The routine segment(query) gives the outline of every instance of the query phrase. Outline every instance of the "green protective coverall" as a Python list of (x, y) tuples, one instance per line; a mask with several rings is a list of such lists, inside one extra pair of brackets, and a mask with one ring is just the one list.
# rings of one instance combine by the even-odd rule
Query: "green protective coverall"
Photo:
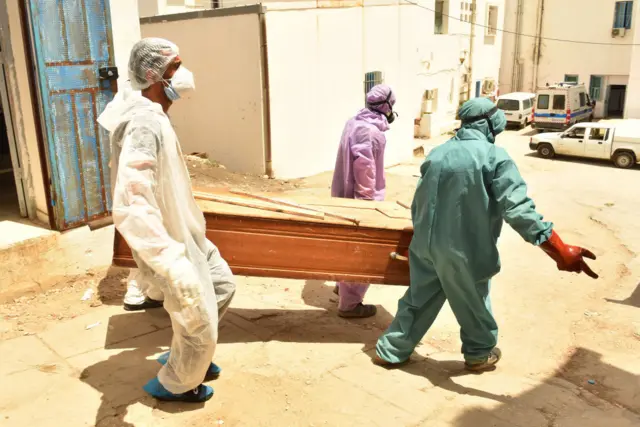
[(476, 98), (465, 103), (460, 110), (461, 128), (453, 138), (430, 153), (421, 167), (421, 174), (412, 205), (414, 232), (409, 254), (411, 284), (404, 296), (399, 300), (397, 315), (388, 329), (377, 341), (377, 355), (385, 361), (393, 364), (405, 362), (431, 326), (447, 299), (461, 328), (462, 352), (467, 362), (484, 361), (496, 345), (498, 328), (492, 313), (489, 294), (491, 278), (501, 270), (497, 243), (504, 220), (528, 242), (538, 246), (551, 237), (553, 225), (536, 212), (534, 203), (527, 195), (527, 187), (514, 162), (504, 149), (494, 145), (496, 135), (506, 128), (506, 117), (488, 98)]

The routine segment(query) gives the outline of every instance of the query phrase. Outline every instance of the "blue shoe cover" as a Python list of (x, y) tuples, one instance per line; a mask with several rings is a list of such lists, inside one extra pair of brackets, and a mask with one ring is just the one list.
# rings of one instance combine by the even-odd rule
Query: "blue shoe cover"
[[(204, 382), (218, 379), (221, 373), (221, 369), (219, 366), (212, 362), (205, 376)], [(157, 360), (160, 364), (165, 365), (168, 360), (170, 352), (166, 352), (157, 358)]]
[(198, 403), (205, 402), (213, 397), (214, 391), (211, 387), (204, 385), (200, 385), (194, 389), (181, 394), (174, 394), (168, 391), (159, 381), (157, 377), (155, 377), (146, 384), (143, 388), (148, 394), (157, 399), (163, 401)]

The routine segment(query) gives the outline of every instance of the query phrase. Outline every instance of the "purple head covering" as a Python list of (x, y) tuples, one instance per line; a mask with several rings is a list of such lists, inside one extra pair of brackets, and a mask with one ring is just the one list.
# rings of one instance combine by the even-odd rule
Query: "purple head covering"
[(367, 94), (366, 98), (367, 108), (375, 110), (387, 115), (392, 111), (392, 108), (396, 101), (396, 97), (395, 94), (390, 87), (384, 84), (380, 84), (373, 87)]

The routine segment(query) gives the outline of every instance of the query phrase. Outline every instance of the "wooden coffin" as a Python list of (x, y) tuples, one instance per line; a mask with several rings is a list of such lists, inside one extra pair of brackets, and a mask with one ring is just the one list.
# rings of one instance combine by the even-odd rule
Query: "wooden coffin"
[[(392, 259), (391, 252), (406, 255), (413, 233), (409, 210), (394, 202), (377, 202), (332, 198), (307, 197), (279, 195), (264, 195), (299, 204), (325, 212), (356, 219), (359, 224), (309, 211), (309, 216), (279, 212), (204, 200), (197, 200), (206, 217), (207, 237), (217, 246), (235, 275), (332, 281), (344, 281), (396, 285), (409, 285), (409, 266), (406, 260)], [(113, 264), (122, 267), (135, 267), (131, 252), (124, 239), (116, 232)], [(278, 207), (265, 202), (222, 191), (208, 192), (214, 196)]]

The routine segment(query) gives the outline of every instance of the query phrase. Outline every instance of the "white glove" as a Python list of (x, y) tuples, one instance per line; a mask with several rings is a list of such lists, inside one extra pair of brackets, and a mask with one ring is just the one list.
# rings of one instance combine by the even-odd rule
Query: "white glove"
[(203, 298), (202, 290), (202, 285), (193, 264), (186, 258), (182, 257), (171, 266), (169, 270), (169, 275), (170, 285), (180, 304), (182, 308), (198, 306)]

